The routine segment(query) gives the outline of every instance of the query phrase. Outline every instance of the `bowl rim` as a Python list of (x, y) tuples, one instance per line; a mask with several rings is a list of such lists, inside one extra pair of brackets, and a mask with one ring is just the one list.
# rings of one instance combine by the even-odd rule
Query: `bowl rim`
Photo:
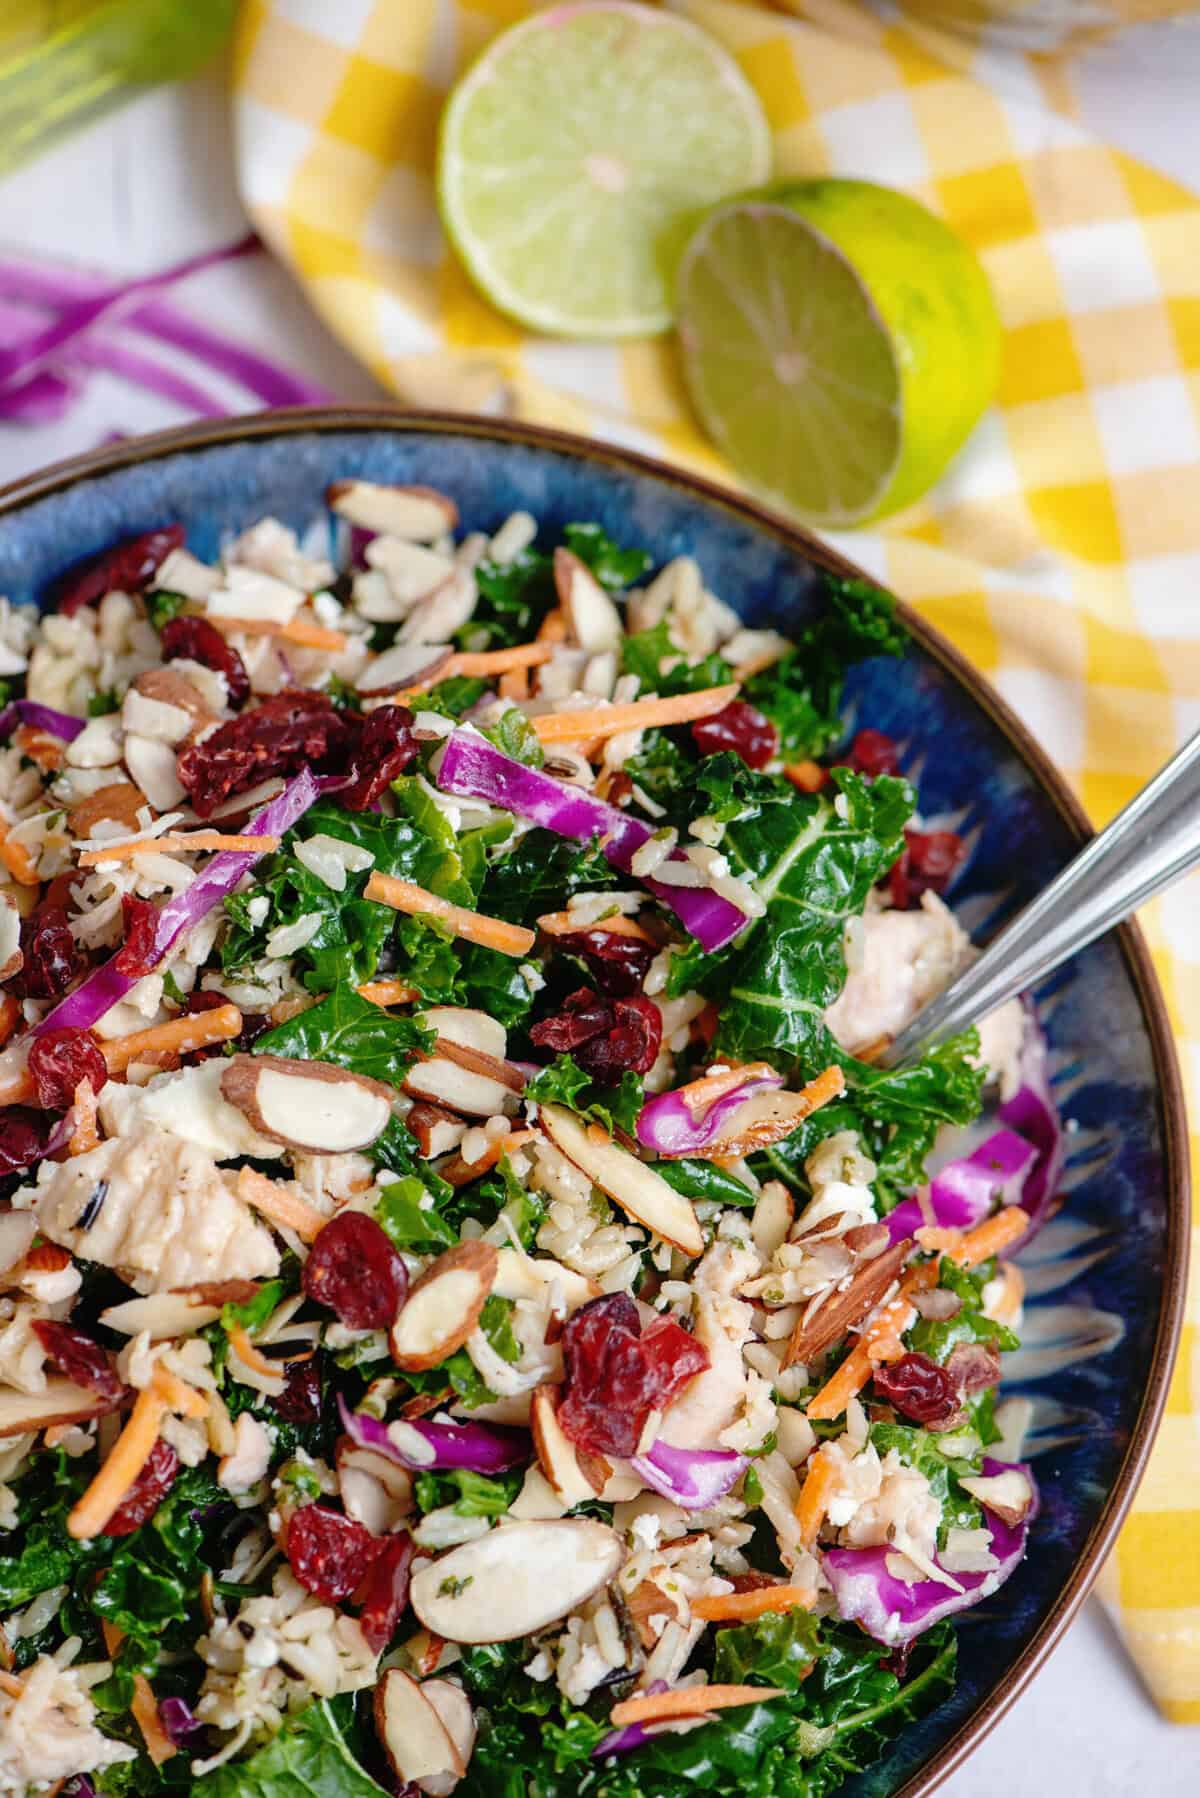
[[(1022, 1692), (1066, 1631), (1098, 1576), (1135, 1496), (1164, 1411), (1184, 1320), (1190, 1238), (1190, 1172), (1186, 1110), (1173, 1035), (1163, 994), (1141, 928), (1133, 921), (1119, 926), (1116, 935), (1148, 1034), (1162, 1110), (1167, 1217), (1162, 1303), (1146, 1387), (1114, 1484), (1068, 1579), (1034, 1636), (1008, 1672), (1003, 1687), (992, 1691), (934, 1756), (891, 1794), (891, 1798), (926, 1798), (962, 1765)], [(799, 524), (726, 486), (642, 452), (577, 434), (519, 421), (381, 403), (280, 409), (169, 428), (71, 457), (0, 487), (0, 519), (83, 481), (176, 454), (293, 435), (368, 432), (429, 433), (529, 446), (643, 475), (702, 499), (707, 505), (769, 534), (785, 549), (834, 574), (881, 584)], [(904, 601), (896, 600), (899, 618), (920, 647), (969, 692), (1049, 798), (1080, 846), (1095, 833), (1079, 800), (1040, 744), (988, 680), (954, 645)]]

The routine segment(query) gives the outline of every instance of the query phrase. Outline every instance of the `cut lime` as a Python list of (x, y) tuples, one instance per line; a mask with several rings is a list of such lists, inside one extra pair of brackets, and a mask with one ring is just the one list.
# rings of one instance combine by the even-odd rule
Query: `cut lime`
[(784, 184), (717, 208), (696, 232), (679, 269), (678, 314), (685, 373), (693, 402), (709, 435), (751, 486), (771, 502), (827, 526), (853, 525), (898, 509), (919, 497), (936, 481), (994, 396), (1002, 336), (989, 285), (972, 251), (930, 211), (896, 190), (847, 179)]
[(458, 85), (443, 114), (437, 171), (442, 223), (473, 279), (495, 306), (538, 332), (577, 337), (621, 337), (661, 332), (671, 324), (674, 277), (690, 232), (712, 203), (766, 178), (770, 158), (769, 129), (755, 93), (723, 48), (689, 22), (627, 0), (586, 0), (541, 12), (495, 38)]

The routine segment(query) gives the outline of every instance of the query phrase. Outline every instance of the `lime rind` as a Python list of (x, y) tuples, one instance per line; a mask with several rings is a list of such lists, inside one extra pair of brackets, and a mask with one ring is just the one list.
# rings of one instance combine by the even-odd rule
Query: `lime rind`
[(726, 50), (690, 22), (629, 0), (584, 0), (535, 14), (493, 40), (456, 88), (442, 115), (437, 192), (444, 228), (473, 280), (495, 306), (527, 327), (554, 336), (613, 338), (657, 334), (671, 325), (674, 277), (692, 225), (720, 198), (765, 179), (770, 163), (770, 132), (757, 95)]

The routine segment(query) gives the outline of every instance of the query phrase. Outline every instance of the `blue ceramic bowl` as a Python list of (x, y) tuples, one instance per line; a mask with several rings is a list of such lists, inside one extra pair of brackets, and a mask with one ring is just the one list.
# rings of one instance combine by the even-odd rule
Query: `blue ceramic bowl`
[[(1025, 1270), (1030, 1294), (1024, 1347), (1008, 1375), (1032, 1400), (1044, 1505), (1025, 1564), (993, 1602), (960, 1622), (961, 1682), (951, 1702), (907, 1731), (884, 1763), (846, 1788), (847, 1798), (915, 1798), (932, 1790), (971, 1750), (1035, 1670), (1082, 1600), (1132, 1495), (1162, 1408), (1181, 1317), (1188, 1204), (1183, 1105), (1164, 1008), (1141, 937), (1130, 927), (1087, 951), (1037, 995), (1052, 1049), (1059, 1101), (1073, 1128), (1065, 1208), (1032, 1247)], [(699, 559), (710, 587), (756, 623), (787, 625), (820, 601), (817, 570), (855, 571), (798, 529), (727, 493), (618, 449), (491, 421), (338, 410), (269, 415), (162, 434), (79, 459), (0, 494), (0, 591), (19, 601), (37, 600), (68, 565), (127, 535), (179, 520), (200, 557), (214, 556), (223, 538), (269, 513), (302, 530), (319, 518), (322, 489), (336, 477), (426, 483), (455, 495), (467, 528), (493, 529), (516, 507), (530, 510), (551, 534), (571, 520), (597, 520), (621, 542), (648, 548), (657, 564), (685, 551)], [(1029, 900), (1076, 850), (1088, 827), (1060, 777), (990, 687), (929, 626), (904, 613), (913, 640), (905, 658), (862, 665), (847, 695), (851, 712), (905, 744), (925, 815), (948, 814), (980, 838), (953, 900), (973, 929)]]

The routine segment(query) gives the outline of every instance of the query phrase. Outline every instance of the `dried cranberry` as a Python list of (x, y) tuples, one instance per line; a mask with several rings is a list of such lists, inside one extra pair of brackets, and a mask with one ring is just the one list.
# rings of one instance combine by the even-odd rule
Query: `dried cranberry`
[(289, 688), (224, 724), (206, 738), (183, 749), (177, 758), (177, 772), (199, 817), (206, 818), (225, 799), (272, 776), (293, 772), (305, 766), (328, 772), (343, 764), (354, 731), (345, 714), (338, 712), (327, 695), (303, 688)]
[(944, 892), (965, 861), (967, 848), (961, 837), (954, 831), (921, 832), (906, 829), (904, 850), (888, 874), (888, 887), (893, 905), (898, 909), (907, 910), (916, 905), (924, 891)]
[(373, 1652), (380, 1653), (391, 1640), (408, 1603), (411, 1564), (415, 1553), (413, 1541), (406, 1531), (389, 1536), (384, 1541), (367, 1575), (362, 1596), (359, 1625)]
[(21, 1172), (41, 1159), (45, 1153), (55, 1128), (55, 1121), (46, 1114), (21, 1107), (8, 1107), (0, 1111), (0, 1178)]
[(333, 1310), (343, 1324), (352, 1329), (385, 1329), (392, 1323), (407, 1295), (408, 1277), (404, 1262), (379, 1224), (361, 1212), (345, 1210), (330, 1220), (318, 1233), (304, 1266), (303, 1287), (308, 1298)]
[(316, 1423), (320, 1420), (322, 1400), (321, 1380), (316, 1354), (307, 1358), (284, 1363), (281, 1370), (286, 1383), (283, 1393), (273, 1400), (275, 1412), (283, 1420), (299, 1425)]
[(66, 992), (82, 968), (82, 956), (69, 927), (65, 911), (59, 906), (42, 905), (21, 925), (21, 946), (24, 958), (21, 979), (22, 990), (28, 998), (56, 999)]
[(752, 769), (763, 769), (778, 752), (779, 738), (775, 725), (747, 701), (735, 699), (718, 712), (691, 724), (692, 738), (700, 754), (704, 756), (727, 750), (736, 754)]
[(47, 1357), (61, 1372), (78, 1385), (107, 1397), (120, 1398), (125, 1388), (107, 1352), (91, 1338), (68, 1324), (49, 1319), (37, 1319), (32, 1326)]
[(844, 759), (844, 764), (865, 776), (894, 775), (899, 772), (899, 750), (894, 740), (880, 731), (867, 728), (857, 733)]
[(568, 933), (556, 939), (559, 949), (582, 957), (598, 988), (609, 996), (624, 997), (639, 993), (656, 951), (654, 945), (640, 939), (599, 928)]
[(70, 617), (84, 606), (96, 603), (112, 590), (135, 593), (145, 590), (171, 551), (182, 546), (186, 534), (181, 525), (171, 525), (122, 540), (99, 555), (78, 564), (61, 577), (55, 588), (54, 608)]
[(610, 1000), (582, 987), (565, 999), (561, 1011), (531, 1027), (530, 1038), (537, 1045), (572, 1054), (583, 1071), (602, 1085), (617, 1085), (626, 1070), (644, 1074), (654, 1063), (661, 1047), (662, 1017), (653, 1001), (639, 994)]
[(231, 709), (240, 710), (250, 696), (250, 680), (241, 655), (211, 622), (198, 616), (184, 615), (168, 620), (161, 632), (161, 647), (164, 660), (188, 659), (220, 674), (224, 679)]
[(995, 1342), (975, 1342), (957, 1344), (946, 1361), (945, 1371), (959, 1392), (966, 1395), (985, 1390), (999, 1383), (1001, 1372), (1000, 1354)]
[(362, 1524), (320, 1504), (310, 1504), (295, 1512), (288, 1523), (285, 1551), (293, 1572), (301, 1585), (325, 1602), (337, 1603), (349, 1596), (366, 1576), (381, 1545)]
[(179, 1458), (174, 1449), (159, 1436), (148, 1459), (101, 1533), (111, 1536), (123, 1536), (133, 1533), (152, 1516), (174, 1483), (179, 1470)]
[(709, 1366), (709, 1357), (700, 1343), (672, 1319), (658, 1319), (644, 1332), (636, 1303), (625, 1293), (593, 1299), (574, 1313), (564, 1325), (562, 1341), (567, 1382), (557, 1417), (564, 1431), (578, 1446), (593, 1453), (632, 1456), (650, 1410), (665, 1408), (686, 1384)]
[(877, 1368), (874, 1374), (874, 1388), (898, 1413), (918, 1423), (933, 1427), (947, 1422), (960, 1410), (960, 1396), (954, 1381), (947, 1371), (924, 1354), (909, 1352), (894, 1364)]
[(88, 1081), (94, 1094), (99, 1094), (109, 1077), (103, 1052), (89, 1031), (68, 1027), (48, 1030), (34, 1039), (29, 1051), (28, 1068), (34, 1084), (39, 1105), (51, 1110), (65, 1110), (73, 1103), (76, 1089), (81, 1082)]
[(413, 731), (412, 712), (404, 706), (386, 705), (361, 718), (357, 740), (353, 747), (349, 769), (351, 784), (337, 791), (338, 803), (351, 811), (360, 812), (367, 809), (405, 769), (417, 755), (417, 743)]
[(122, 908), (124, 940), (114, 959), (114, 964), (118, 971), (129, 977), (138, 979), (150, 973), (161, 958), (161, 952), (156, 950), (156, 939), (159, 917), (158, 908), (150, 901), (127, 893), (122, 895)]

